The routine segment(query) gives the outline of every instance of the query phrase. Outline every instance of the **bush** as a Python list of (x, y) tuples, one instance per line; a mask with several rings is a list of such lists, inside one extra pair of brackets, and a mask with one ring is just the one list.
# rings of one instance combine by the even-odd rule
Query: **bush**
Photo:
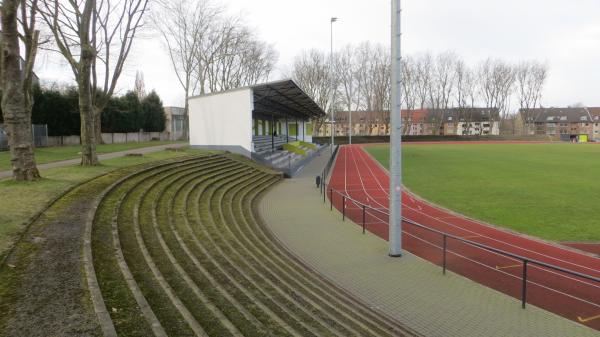
[(165, 116), (163, 104), (160, 98), (153, 89), (151, 93), (142, 100), (142, 110), (144, 118), (144, 122), (143, 129), (150, 132), (161, 132), (165, 130), (166, 116)]
[[(154, 90), (140, 102), (137, 95), (133, 91), (129, 91), (123, 96), (111, 98), (101, 115), (102, 132), (111, 133), (137, 132), (141, 130), (152, 132), (161, 132), (165, 130), (166, 119), (162, 102)], [(80, 135), (80, 118), (78, 100), (78, 92), (76, 87), (71, 87), (61, 90), (53, 88), (42, 88), (37, 84), (33, 91), (32, 124), (47, 124), (49, 136)], [(0, 109), (0, 123), (4, 122)]]

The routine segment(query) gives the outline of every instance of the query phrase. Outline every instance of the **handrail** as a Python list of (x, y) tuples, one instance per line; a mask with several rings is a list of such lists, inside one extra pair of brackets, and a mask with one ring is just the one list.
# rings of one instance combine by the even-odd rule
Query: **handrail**
[[(527, 265), (532, 264), (546, 268), (594, 282), (600, 283), (600, 278), (561, 267), (548, 263), (522, 256), (466, 239), (438, 230), (426, 226), (409, 219), (403, 217), (403, 222), (407, 223), (414, 226), (442, 236), (444, 241), (443, 249), (444, 253), (443, 263), (444, 275), (446, 268), (446, 239), (450, 238), (481, 249), (518, 260), (522, 261), (523, 265), (522, 306), (525, 309), (526, 297)], [(342, 210), (344, 221), (346, 217), (345, 212), (346, 204), (346, 200), (353, 202), (356, 206), (362, 207), (363, 217), (363, 235), (365, 232), (365, 211), (370, 210), (375, 211), (387, 216), (389, 216), (388, 212), (370, 206), (328, 186), (329, 184), (322, 183), (325, 192), (329, 188), (331, 205), (331, 209), (333, 209), (333, 192), (343, 197)]]
[(337, 154), (339, 149), (339, 145), (336, 145), (327, 163), (323, 169), (321, 174), (321, 178), (320, 191), (323, 194), (324, 198), (323, 198), (325, 202), (325, 195), (324, 190), (325, 192), (324, 186), (326, 185), (326, 181), (328, 174), (332, 167)]

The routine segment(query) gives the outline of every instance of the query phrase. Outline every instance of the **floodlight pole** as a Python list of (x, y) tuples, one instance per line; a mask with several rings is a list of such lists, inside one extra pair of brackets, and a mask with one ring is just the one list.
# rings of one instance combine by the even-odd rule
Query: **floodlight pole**
[(333, 23), (339, 19), (336, 17), (332, 17), (330, 21), (330, 88), (331, 92), (330, 99), (331, 121), (331, 153), (333, 154), (334, 147), (335, 125), (334, 106), (333, 102), (334, 98), (334, 86), (335, 82), (333, 78), (334, 74), (333, 63)]
[(402, 79), (401, 66), (401, 0), (392, 0), (392, 26), (391, 24), (392, 48), (391, 52), (392, 58), (391, 105), (391, 124), (392, 126), (390, 143), (390, 200), (389, 231), (389, 256), (394, 257), (400, 257), (402, 254), (402, 206), (401, 153), (401, 132), (402, 128), (401, 111), (401, 83)]

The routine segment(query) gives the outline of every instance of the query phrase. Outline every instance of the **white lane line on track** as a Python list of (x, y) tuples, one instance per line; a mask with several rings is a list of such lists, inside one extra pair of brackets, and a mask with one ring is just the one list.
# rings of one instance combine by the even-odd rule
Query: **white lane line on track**
[[(529, 267), (542, 271), (562, 277), (572, 281), (582, 283), (582, 284), (597, 288), (600, 288), (598, 285), (590, 283), (586, 281), (582, 280), (560, 273), (533, 264)], [(568, 296), (596, 306), (600, 307), (600, 304), (596, 304), (572, 295), (567, 294), (555, 289), (551, 288), (547, 286), (543, 286), (543, 287)], [(492, 270), (496, 270), (496, 268), (481, 262), (476, 261), (455, 252), (455, 255), (462, 257), (469, 261), (474, 262), (478, 264), (486, 267)], [(417, 237), (413, 234), (405, 230), (403, 233), (416, 238), (431, 245), (440, 249), (444, 248), (421, 238)], [(510, 260), (519, 261), (515, 259), (493, 252), (486, 251), (486, 252), (495, 254), (496, 256)], [(369, 214), (373, 217), (377, 219), (382, 223), (386, 225), (388, 224), (382, 219), (376, 216), (377, 215)]]
[[(533, 265), (537, 269), (565, 278), (571, 280), (596, 288), (600, 288), (600, 286), (595, 284), (590, 283), (573, 277), (537, 266)], [(437, 220), (441, 222), (457, 228), (461, 230), (481, 237), (486, 238), (518, 248), (523, 250), (530, 251), (530, 250), (501, 241), (461, 227), (447, 222), (442, 220)], [(433, 217), (423, 212), (418, 211), (411, 207), (403, 204), (408, 208), (431, 218)], [(374, 215), (373, 216), (381, 221), (385, 224), (388, 222)], [(360, 172), (358, 173), (361, 183), (363, 183)], [(356, 160), (354, 160), (355, 166), (359, 172), (357, 163), (356, 165)], [(542, 256), (546, 255), (532, 251), (532, 252)], [(363, 163), (368, 166), (368, 165), (363, 158)], [(584, 266), (580, 266), (588, 269), (595, 270)], [(562, 260), (550, 257), (558, 261), (562, 261)], [(366, 195), (371, 195), (370, 194), (365, 191)], [(576, 266), (578, 264), (569, 263)], [(362, 149), (359, 150), (364, 152)], [(369, 171), (373, 174), (371, 170)], [(377, 203), (381, 206), (383, 205)], [(489, 265), (488, 267), (492, 269)]]
[[(416, 205), (420, 208), (416, 209), (410, 206), (403, 202), (403, 207), (413, 210), (427, 217), (432, 219), (437, 220), (449, 226), (454, 227), (459, 229), (491, 240), (500, 243), (516, 248), (522, 251), (528, 252), (539, 256), (544, 257), (567, 264), (589, 270), (597, 273), (599, 271), (593, 268), (575, 263), (529, 249), (504, 241), (476, 232), (471, 229), (465, 228), (462, 226), (443, 220), (439, 219), (428, 214), (422, 211), (423, 209), (420, 205)], [(571, 253), (573, 253), (572, 251), (566, 250), (559, 247), (549, 246), (550, 248), (557, 249)], [(363, 163), (368, 167), (373, 176), (373, 174), (369, 164), (367, 162), (363, 156)], [(382, 188), (381, 184), (378, 184), (385, 194), (389, 197), (389, 193)], [(485, 225), (474, 222), (473, 223), (480, 226), (484, 226)], [(466, 220), (470, 221), (471, 220), (458, 217), (456, 217), (462, 220)], [(366, 154), (362, 148), (361, 150), (359, 150)], [(435, 208), (434, 206), (428, 205), (430, 207)], [(372, 160), (371, 158), (366, 160)]]

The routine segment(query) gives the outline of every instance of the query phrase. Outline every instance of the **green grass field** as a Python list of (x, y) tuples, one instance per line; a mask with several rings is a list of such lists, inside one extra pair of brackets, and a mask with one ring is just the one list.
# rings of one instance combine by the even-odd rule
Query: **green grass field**
[[(77, 145), (75, 146), (54, 147), (44, 148), (38, 148), (35, 150), (36, 162), (38, 164), (43, 164), (51, 162), (59, 161), (77, 158), (80, 156), (81, 147)], [(129, 143), (117, 144), (112, 144), (98, 145), (97, 150), (98, 154), (117, 152), (140, 148), (170, 144), (180, 143), (181, 142), (167, 141), (152, 141), (150, 142)], [(0, 171), (11, 169), (10, 162), (10, 155), (8, 151), (0, 152)]]
[[(403, 174), (404, 184), (418, 195), (434, 203), (474, 218), (523, 233), (554, 241), (600, 241), (600, 177), (595, 174), (600, 171), (600, 146), (591, 144), (475, 144), (453, 145), (407, 145), (403, 147)], [(365, 148), (387, 168), (389, 161), (389, 146), (374, 146)]]

